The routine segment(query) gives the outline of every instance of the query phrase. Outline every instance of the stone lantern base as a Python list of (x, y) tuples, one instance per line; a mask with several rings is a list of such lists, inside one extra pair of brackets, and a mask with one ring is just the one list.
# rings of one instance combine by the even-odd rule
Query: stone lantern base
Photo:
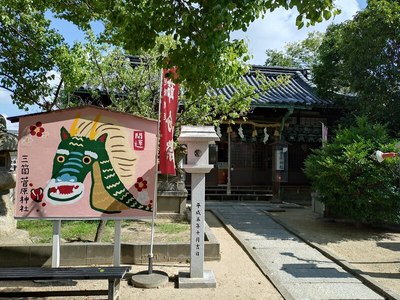
[(158, 191), (157, 196), (157, 213), (170, 214), (177, 214), (183, 217), (186, 213), (186, 205), (188, 192), (185, 188), (185, 191)]
[(186, 217), (186, 207), (188, 192), (185, 186), (183, 179), (179, 176), (173, 176), (159, 175), (158, 178), (157, 203), (157, 213), (175, 217)]

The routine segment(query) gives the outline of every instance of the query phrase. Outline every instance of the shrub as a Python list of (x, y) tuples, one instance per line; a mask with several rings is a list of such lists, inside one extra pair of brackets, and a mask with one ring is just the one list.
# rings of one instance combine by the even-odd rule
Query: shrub
[(352, 219), (358, 222), (373, 224), (377, 224), (386, 222), (399, 223), (400, 201), (400, 191), (398, 185), (399, 173), (398, 158), (388, 159), (381, 163), (377, 162), (372, 156), (376, 150), (395, 151), (395, 142), (390, 138), (386, 126), (369, 124), (366, 118), (359, 117), (355, 126), (345, 129), (339, 130), (333, 142), (320, 149), (315, 149), (305, 162), (305, 172), (312, 182), (313, 188), (319, 193), (322, 202), (326, 204), (329, 210), (333, 215)]

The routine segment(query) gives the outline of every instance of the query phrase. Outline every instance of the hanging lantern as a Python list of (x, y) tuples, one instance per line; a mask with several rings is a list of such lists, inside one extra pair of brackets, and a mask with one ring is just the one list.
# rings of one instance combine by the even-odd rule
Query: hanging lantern
[(303, 134), (299, 134), (297, 138), (297, 141), (300, 142), (305, 142), (305, 136)]

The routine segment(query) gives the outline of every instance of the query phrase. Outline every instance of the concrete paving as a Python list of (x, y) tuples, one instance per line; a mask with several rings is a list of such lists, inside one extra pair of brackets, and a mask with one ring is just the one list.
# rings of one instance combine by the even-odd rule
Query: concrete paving
[[(286, 300), (295, 299), (303, 300), (310, 299), (385, 299), (351, 274), (347, 272), (340, 266), (306, 243), (277, 223), (265, 211), (269, 209), (276, 209), (278, 204), (263, 202), (259, 203), (249, 202), (220, 202), (206, 201), (206, 208), (211, 210), (226, 226), (231, 233), (246, 250), (261, 270), (271, 281)], [(243, 276), (246, 276), (245, 269)]]

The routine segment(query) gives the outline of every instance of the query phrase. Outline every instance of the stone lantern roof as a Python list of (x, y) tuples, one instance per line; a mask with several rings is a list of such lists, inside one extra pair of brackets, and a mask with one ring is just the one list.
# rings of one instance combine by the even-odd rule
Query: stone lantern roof
[(17, 136), (11, 133), (7, 132), (6, 120), (5, 120), (4, 116), (0, 115), (0, 151), (17, 151), (17, 148), (18, 140)]

